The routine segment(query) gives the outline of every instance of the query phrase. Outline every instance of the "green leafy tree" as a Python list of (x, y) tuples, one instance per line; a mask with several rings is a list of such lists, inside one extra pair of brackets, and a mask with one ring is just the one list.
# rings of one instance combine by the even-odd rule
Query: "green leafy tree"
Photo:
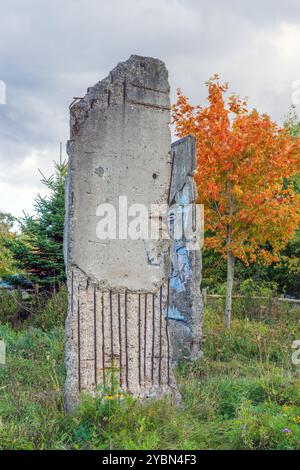
[(13, 226), (16, 219), (10, 214), (5, 213), (0, 211), (0, 277), (5, 277), (5, 276), (14, 274), (15, 270), (12, 253), (10, 251), (7, 247), (7, 240), (13, 240), (16, 236), (13, 230)]
[(50, 191), (50, 195), (46, 197), (42, 197), (39, 193), (35, 200), (35, 215), (31, 216), (27, 215), (20, 220), (21, 235), (12, 240), (8, 241), (8, 245), (17, 266), (25, 276), (37, 289), (41, 288), (47, 291), (56, 290), (60, 284), (65, 281), (65, 272), (63, 254), (63, 236), (65, 205), (64, 195), (65, 191), (64, 189), (67, 172), (67, 166), (65, 161), (60, 163), (55, 163), (55, 171), (53, 175), (48, 178), (43, 176), (42, 182)]

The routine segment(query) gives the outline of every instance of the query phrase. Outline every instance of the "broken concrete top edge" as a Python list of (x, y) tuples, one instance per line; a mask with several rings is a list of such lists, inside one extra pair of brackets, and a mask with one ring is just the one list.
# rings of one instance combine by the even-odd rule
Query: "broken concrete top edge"
[[(99, 81), (94, 86), (88, 87), (86, 95), (70, 106), (71, 112), (73, 112), (77, 109), (83, 107), (93, 99), (94, 99), (96, 95), (108, 89), (110, 85), (115, 82), (128, 81), (135, 86), (139, 86), (147, 89), (147, 73), (155, 73), (155, 69), (161, 69), (159, 74), (163, 79), (157, 88), (152, 90), (154, 91), (169, 94), (170, 90), (170, 86), (168, 80), (168, 71), (164, 62), (159, 59), (151, 57), (135, 55), (131, 55), (126, 61), (120, 62), (117, 65), (107, 76)], [(145, 69), (140, 74), (141, 81), (137, 84), (137, 68)], [(153, 76), (148, 78), (152, 78), (153, 81)]]
[(177, 146), (178, 145), (185, 143), (187, 141), (192, 141), (190, 142), (194, 143), (196, 142), (195, 137), (191, 135), (187, 135), (173, 142), (172, 141), (171, 147), (173, 148)]

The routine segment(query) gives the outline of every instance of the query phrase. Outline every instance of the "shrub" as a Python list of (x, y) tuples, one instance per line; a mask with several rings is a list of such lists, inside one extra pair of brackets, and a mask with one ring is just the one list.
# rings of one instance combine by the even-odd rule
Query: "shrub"
[(64, 326), (64, 323), (67, 311), (67, 290), (65, 286), (62, 286), (59, 291), (48, 298), (46, 300), (43, 304), (29, 320), (29, 324), (37, 328), (40, 328), (45, 331), (49, 331), (56, 327)]
[(22, 318), (26, 318), (29, 314), (28, 306), (27, 306), (22, 297), (22, 293), (19, 291), (12, 291), (14, 292), (6, 291), (0, 291), (0, 323), (7, 324), (16, 324), (17, 322), (22, 320)]

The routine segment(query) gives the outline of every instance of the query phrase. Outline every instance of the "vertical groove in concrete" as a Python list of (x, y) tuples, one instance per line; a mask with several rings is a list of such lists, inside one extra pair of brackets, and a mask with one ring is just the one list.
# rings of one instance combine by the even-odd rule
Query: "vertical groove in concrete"
[(155, 346), (155, 296), (156, 295), (152, 294), (152, 345), (151, 364), (151, 379), (153, 385), (154, 383), (154, 366)]
[(105, 380), (105, 331), (104, 324), (105, 326), (104, 317), (104, 294), (102, 291), (101, 296), (101, 312), (102, 332), (102, 369), (103, 383), (104, 387), (106, 385)]
[(111, 364), (113, 364), (114, 360), (114, 356), (113, 333), (113, 311), (112, 296), (112, 292), (110, 289), (109, 294), (109, 298), (110, 322), (110, 339), (111, 345), (110, 343), (111, 349)]
[(125, 345), (126, 365), (126, 384), (127, 390), (129, 387), (129, 375), (128, 371), (129, 367), (128, 360), (128, 306), (127, 289), (125, 292)]
[(141, 343), (141, 294), (138, 294), (138, 353), (139, 363), (138, 367), (139, 379), (139, 386), (141, 386)]
[(118, 293), (118, 326), (119, 332), (118, 330), (119, 336), (119, 369), (120, 385), (122, 388), (123, 383), (122, 374), (122, 339), (121, 320), (121, 304), (120, 293)]
[(161, 385), (161, 372), (162, 352), (162, 318), (163, 314), (162, 307), (162, 287), (160, 287), (159, 300), (159, 366), (158, 373), (159, 379), (158, 377), (159, 385)]
[(97, 303), (96, 290), (96, 286), (94, 286), (94, 299), (93, 303), (94, 315), (94, 382), (97, 387), (98, 378), (97, 380), (97, 367), (98, 363), (97, 358)]
[(147, 320), (148, 300), (148, 296), (149, 295), (145, 294), (144, 299), (145, 300), (144, 307), (144, 356), (144, 384), (146, 383), (147, 375), (146, 364), (147, 366)]
[(170, 290), (169, 281), (168, 279), (167, 286), (167, 304), (166, 311), (167, 309), (166, 318), (166, 327), (167, 347), (167, 374), (168, 386), (170, 383), (170, 347), (169, 328), (169, 312), (170, 294)]
[(81, 391), (81, 338), (80, 331), (81, 333), (80, 320), (80, 299), (78, 295), (77, 306), (77, 314), (78, 322), (77, 326), (78, 344), (78, 386), (79, 394)]

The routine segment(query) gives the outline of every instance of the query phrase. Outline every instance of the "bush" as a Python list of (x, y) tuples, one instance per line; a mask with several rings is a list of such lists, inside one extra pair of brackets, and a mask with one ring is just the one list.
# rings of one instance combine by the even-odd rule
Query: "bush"
[(15, 324), (28, 316), (29, 314), (28, 306), (27, 306), (22, 297), (22, 292), (18, 291), (9, 292), (11, 291), (0, 291), (0, 323), (7, 324)]
[[(299, 316), (300, 310), (299, 305), (278, 300), (277, 285), (275, 282), (258, 282), (251, 279), (247, 279), (240, 284), (235, 290), (233, 297), (232, 310), (232, 317), (238, 319), (249, 319), (262, 320), (268, 322), (280, 319), (284, 317)], [(218, 286), (215, 293), (222, 296), (222, 298), (208, 298), (209, 306), (215, 310), (219, 315), (223, 315), (225, 307), (226, 283)]]
[(206, 308), (206, 319), (205, 349), (211, 359), (226, 362), (234, 360), (241, 361), (246, 361), (253, 360), (268, 364), (282, 364), (287, 367), (290, 365), (291, 345), (294, 339), (297, 339), (299, 319), (299, 312), (289, 316), (277, 319), (273, 322), (251, 320), (247, 318), (243, 319), (233, 318), (231, 330), (225, 330), (223, 324), (222, 312), (216, 312), (212, 306)]
[(267, 297), (275, 296), (277, 291), (277, 284), (274, 282), (263, 282), (265, 281), (256, 282), (251, 279), (246, 279), (241, 283), (239, 287), (239, 291), (240, 295), (243, 295), (247, 297), (252, 297), (256, 296)]
[(63, 326), (67, 310), (67, 290), (65, 286), (62, 286), (58, 292), (50, 296), (44, 297), (37, 299), (32, 297), (25, 293), (15, 290), (11, 292), (4, 291), (0, 293), (0, 323), (5, 324), (9, 324), (15, 327), (29, 328), (31, 326), (38, 328), (40, 328), (45, 331), (49, 331), (54, 328)]
[(40, 308), (36, 312), (28, 321), (29, 324), (37, 328), (40, 328), (45, 331), (49, 331), (56, 327), (64, 326), (64, 323), (67, 311), (67, 290), (65, 286), (62, 286), (59, 291), (48, 298), (46, 300)]

